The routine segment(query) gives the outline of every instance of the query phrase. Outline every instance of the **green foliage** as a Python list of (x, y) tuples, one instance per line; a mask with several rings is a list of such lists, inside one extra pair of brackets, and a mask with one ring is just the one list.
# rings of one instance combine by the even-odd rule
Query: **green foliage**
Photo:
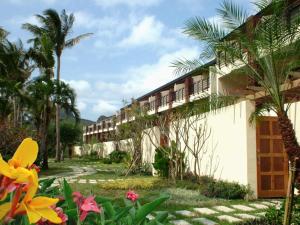
[(112, 164), (112, 160), (109, 158), (104, 158), (103, 161), (104, 164)]
[[(156, 169), (160, 177), (166, 177), (170, 176), (171, 170), (171, 166), (173, 167), (172, 168), (176, 168), (174, 164), (175, 164), (176, 162), (178, 170), (180, 167), (180, 163), (182, 163), (182, 168), (184, 171), (185, 165), (184, 161), (185, 157), (185, 154), (181, 152), (177, 149), (176, 144), (175, 142), (171, 142), (171, 147), (160, 147), (155, 150), (155, 156), (153, 165), (154, 169)], [(179, 171), (175, 171), (175, 174), (179, 174)]]
[(60, 124), (61, 142), (64, 146), (73, 145), (80, 142), (82, 135), (82, 129), (78, 126), (72, 122), (68, 121), (64, 121), (64, 122)]
[(106, 190), (127, 190), (132, 189), (136, 190), (139, 189), (146, 190), (150, 190), (155, 188), (164, 187), (168, 185), (168, 184), (167, 180), (163, 180), (157, 177), (149, 177), (149, 178), (129, 179), (120, 180), (116, 180), (108, 182), (105, 182), (98, 184), (99, 187)]
[[(265, 220), (267, 221), (266, 225), (273, 225), (282, 224), (284, 213), (284, 207), (285, 205), (284, 202), (278, 210), (276, 207), (272, 207), (268, 209), (265, 216)], [(295, 196), (294, 206), (292, 214), (292, 219), (291, 224), (300, 224), (300, 198), (298, 195), (296, 198)]]
[[(126, 198), (122, 202), (113, 200), (108, 198), (104, 198), (100, 196), (96, 196), (95, 200), (99, 205), (102, 209), (100, 214), (90, 212), (86, 219), (85, 219), (84, 223), (80, 223), (78, 218), (79, 218), (77, 206), (73, 200), (72, 195), (73, 191), (68, 183), (64, 179), (63, 186), (63, 196), (65, 200), (58, 203), (58, 206), (62, 208), (64, 212), (68, 217), (67, 225), (80, 224), (95, 224), (104, 225), (108, 224), (113, 225), (121, 225), (125, 224), (130, 225), (144, 225), (167, 224), (167, 214), (160, 214), (156, 216), (156, 218), (150, 221), (147, 217), (150, 214), (159, 206), (167, 200), (169, 199), (169, 196), (161, 196), (154, 200), (143, 205), (137, 200), (136, 202), (132, 202)], [(53, 197), (53, 194), (49, 194), (46, 188), (51, 188), (50, 186), (54, 180), (49, 181), (45, 180), (43, 184), (44, 187), (43, 191), (44, 191), (43, 195), (47, 194)], [(12, 225), (17, 225), (13, 223)], [(57, 190), (60, 188), (56, 188)]]
[(248, 195), (250, 194), (250, 191), (248, 187), (244, 185), (240, 185), (240, 184), (234, 182), (230, 182), (219, 180), (214, 179), (210, 177), (204, 176), (205, 177), (200, 177), (200, 182), (199, 180), (201, 194), (202, 194), (208, 197), (218, 198), (229, 199), (243, 199)]
[(109, 158), (111, 162), (117, 163), (126, 162), (130, 160), (130, 156), (128, 152), (117, 150), (115, 150), (109, 154)]
[(34, 136), (35, 138), (35, 133), (25, 128), (13, 127), (7, 126), (2, 124), (2, 126), (0, 123), (0, 153), (5, 160), (6, 160), (10, 159), (19, 145), (26, 137), (30, 137)]
[(168, 177), (169, 173), (169, 161), (170, 161), (167, 153), (164, 148), (158, 147), (160, 148), (155, 149), (155, 157), (153, 165), (154, 169), (158, 171), (159, 176), (164, 177)]

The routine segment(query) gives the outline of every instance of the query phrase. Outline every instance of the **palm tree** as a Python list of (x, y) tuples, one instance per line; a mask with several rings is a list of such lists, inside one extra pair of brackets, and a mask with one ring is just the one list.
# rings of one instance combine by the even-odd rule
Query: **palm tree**
[(1, 85), (0, 88), (0, 92), (1, 106), (2, 104), (1, 110), (3, 110), (4, 114), (2, 114), (2, 121), (7, 121), (8, 117), (11, 113), (13, 116), (13, 125), (16, 127), (19, 120), (21, 116), (21, 105), (22, 95), (21, 93), (22, 87), (25, 82), (29, 77), (32, 71), (32, 67), (29, 65), (29, 61), (26, 57), (26, 52), (24, 49), (21, 40), (17, 43), (13, 43), (9, 41), (4, 37), (0, 43), (0, 81)]
[[(257, 106), (250, 119), (252, 121), (266, 112), (273, 111), (278, 117), (280, 130), (284, 144), (285, 149), (291, 163), (291, 168), (295, 168), (298, 157), (300, 157), (300, 147), (296, 137), (294, 128), (287, 114), (291, 104), (300, 95), (296, 93), (291, 94), (287, 91), (282, 91), (283, 84), (290, 87), (290, 83), (293, 79), (294, 70), (300, 67), (299, 55), (300, 47), (299, 34), (300, 16), (293, 17), (288, 14), (289, 10), (288, 1), (282, 0), (260, 0), (255, 3), (260, 13), (256, 15), (257, 20), (247, 20), (248, 16), (247, 12), (237, 5), (230, 1), (224, 1), (217, 10), (218, 14), (222, 21), (222, 25), (205, 19), (197, 17), (189, 20), (185, 23), (184, 33), (193, 38), (203, 43), (204, 49), (203, 53), (196, 59), (189, 60), (183, 59), (175, 61), (172, 66), (176, 67), (175, 73), (182, 73), (199, 67), (203, 61), (214, 58), (218, 58), (220, 53), (226, 53), (226, 60), (233, 65), (237, 65), (238, 61), (245, 65), (240, 69), (240, 73), (249, 76), (252, 80), (252, 84), (265, 91), (266, 95), (263, 101), (257, 102)], [(284, 224), (290, 224), (290, 219), (289, 212), (291, 208), (291, 201), (287, 201), (285, 219)], [(288, 197), (292, 196), (292, 184), (288, 189)], [(294, 181), (295, 172), (296, 171), (292, 170), (290, 180)], [(297, 170), (300, 167), (299, 163), (297, 163)]]
[[(48, 169), (48, 136), (47, 132), (51, 119), (51, 114), (53, 110), (53, 107), (50, 100), (51, 94), (53, 90), (52, 84), (48, 82), (49, 86), (45, 86), (43, 82), (37, 82), (37, 80), (31, 88), (36, 88), (36, 90), (33, 89), (31, 92), (31, 99), (30, 106), (31, 112), (34, 116), (37, 129), (37, 131), (40, 131), (41, 145), (41, 153), (43, 157), (42, 168), (44, 169)], [(48, 36), (44, 35), (36, 39), (33, 47), (29, 49), (28, 53), (28, 57), (34, 61), (35, 65), (40, 71), (40, 75), (39, 79), (46, 80), (48, 81), (54, 77), (54, 67), (55, 63), (54, 54), (53, 44), (51, 40)], [(34, 95), (35, 92), (38, 95)]]
[(60, 104), (65, 111), (70, 114), (78, 121), (80, 116), (75, 103), (76, 96), (74, 90), (69, 87), (70, 86), (64, 83), (65, 82), (50, 79), (46, 76), (39, 76), (38, 78), (31, 81), (28, 85), (26, 89), (27, 91), (28, 101), (27, 101), (30, 114), (32, 116), (33, 122), (40, 137), (41, 141), (41, 153), (40, 157), (42, 161), (42, 169), (48, 169), (48, 137), (47, 132), (49, 127), (51, 116), (54, 113), (53, 110), (56, 104)]
[[(83, 39), (91, 35), (93, 33), (86, 33), (78, 36), (74, 38), (67, 39), (71, 32), (75, 19), (74, 14), (67, 15), (65, 10), (62, 10), (60, 15), (56, 10), (52, 9), (48, 9), (43, 12), (43, 15), (36, 15), (37, 19), (39, 20), (42, 25), (41, 27), (34, 25), (28, 23), (23, 25), (23, 28), (29, 31), (34, 34), (35, 38), (30, 41), (34, 41), (37, 37), (41, 37), (44, 33), (49, 36), (53, 43), (57, 61), (57, 68), (56, 77), (59, 82), (60, 80), (61, 58), (63, 50), (66, 48), (70, 48), (74, 46), (78, 43)], [(60, 128), (59, 130), (60, 124), (60, 107), (59, 103), (56, 107), (56, 160), (60, 162)]]

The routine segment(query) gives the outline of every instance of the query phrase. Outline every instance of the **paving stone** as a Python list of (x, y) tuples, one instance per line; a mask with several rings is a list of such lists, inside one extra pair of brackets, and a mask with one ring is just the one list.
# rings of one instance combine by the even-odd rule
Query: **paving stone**
[(231, 212), (236, 211), (234, 209), (224, 206), (216, 206), (213, 208), (219, 211), (228, 213)]
[(150, 220), (152, 220), (156, 218), (152, 215), (150, 214), (146, 216), (148, 217), (147, 218)]
[(85, 184), (86, 183), (86, 179), (80, 179), (78, 182), (78, 183)]
[(240, 222), (243, 220), (234, 217), (232, 216), (227, 215), (224, 215), (216, 217), (220, 220), (227, 221), (231, 223), (236, 222)]
[(192, 221), (197, 222), (199, 222), (204, 225), (219, 225), (217, 223), (211, 220), (204, 218), (194, 218), (196, 219), (192, 219)]
[(171, 222), (171, 224), (178, 225), (191, 225), (191, 224), (184, 220), (174, 220), (169, 222)]
[(189, 217), (193, 217), (195, 214), (193, 212), (186, 210), (181, 210), (179, 211), (175, 211), (176, 214), (183, 216)]
[(266, 214), (266, 212), (259, 212), (261, 213), (256, 213), (256, 215), (258, 215), (260, 217), (264, 217)]
[(97, 180), (100, 182), (104, 182), (106, 180), (100, 179)]
[(170, 214), (168, 214), (168, 219), (175, 219), (176, 217), (174, 215)]
[(243, 219), (246, 219), (249, 220), (247, 219), (252, 220), (259, 218), (258, 217), (253, 215), (245, 214), (236, 214), (234, 215)]
[(274, 203), (275, 204), (282, 204), (282, 201), (276, 200), (271, 200), (270, 202)]
[(207, 208), (194, 208), (193, 210), (198, 213), (208, 215), (214, 214), (219, 213), (211, 209)]
[(259, 203), (269, 206), (274, 206), (275, 204), (271, 202), (265, 201)]
[(91, 179), (90, 178), (89, 183), (94, 184), (98, 183), (97, 182), (96, 180)]
[(230, 207), (232, 207), (239, 210), (244, 211), (248, 211), (246, 212), (251, 211), (256, 210), (252, 208), (244, 205), (233, 205)]
[(269, 207), (265, 205), (256, 203), (251, 203), (253, 204), (249, 204), (249, 205), (258, 209), (268, 209)]

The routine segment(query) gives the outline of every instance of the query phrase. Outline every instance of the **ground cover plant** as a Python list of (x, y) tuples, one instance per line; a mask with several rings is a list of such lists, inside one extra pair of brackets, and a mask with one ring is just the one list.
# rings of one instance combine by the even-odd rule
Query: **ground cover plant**
[(0, 157), (1, 190), (0, 194), (0, 221), (4, 224), (16, 225), (21, 224), (27, 225), (32, 224), (46, 225), (51, 224), (164, 224), (167, 220), (167, 213), (158, 214), (151, 222), (147, 217), (152, 211), (169, 198), (168, 196), (161, 196), (153, 201), (145, 204), (141, 205), (138, 199), (139, 195), (132, 191), (127, 191), (125, 200), (123, 198), (123, 204), (116, 204), (112, 199), (91, 195), (86, 197), (79, 192), (73, 192), (66, 180), (63, 181), (62, 192), (64, 196), (56, 197), (60, 191), (58, 187), (50, 188), (55, 178), (49, 179), (39, 182), (38, 177), (38, 173), (39, 169), (33, 164), (37, 157), (38, 153), (38, 146), (36, 142), (27, 137), (21, 144), (11, 159), (7, 162)]

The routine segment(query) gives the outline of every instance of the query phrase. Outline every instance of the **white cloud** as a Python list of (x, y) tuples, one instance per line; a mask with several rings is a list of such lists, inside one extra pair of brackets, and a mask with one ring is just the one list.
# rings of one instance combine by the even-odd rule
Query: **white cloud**
[(82, 111), (86, 110), (87, 104), (86, 103), (82, 101), (78, 101), (77, 106), (78, 110)]
[(158, 20), (153, 16), (144, 16), (142, 20), (135, 24), (132, 28), (130, 34), (126, 37), (119, 43), (119, 47), (126, 47), (124, 48), (142, 46), (152, 44), (158, 47), (172, 47), (176, 45), (178, 36), (177, 32), (171, 29), (168, 29), (162, 22)]
[(94, 113), (99, 113), (99, 115), (107, 115), (109, 116), (116, 112), (118, 109), (118, 107), (114, 104), (111, 102), (106, 100), (100, 99), (93, 105), (92, 109)]
[(157, 5), (162, 1), (160, 0), (94, 0), (96, 4), (104, 8), (111, 7), (120, 6), (137, 7), (148, 7)]
[(71, 80), (69, 81), (64, 81), (67, 82), (76, 92), (76, 93), (79, 97), (88, 96), (91, 89), (91, 86), (89, 82), (85, 80)]
[(142, 21), (141, 21), (133, 27), (131, 32), (129, 36), (122, 41), (120, 45), (123, 46), (135, 46), (142, 45), (150, 43), (154, 43), (158, 41), (162, 36), (164, 26), (161, 22), (156, 20), (154, 16), (145, 16)]

